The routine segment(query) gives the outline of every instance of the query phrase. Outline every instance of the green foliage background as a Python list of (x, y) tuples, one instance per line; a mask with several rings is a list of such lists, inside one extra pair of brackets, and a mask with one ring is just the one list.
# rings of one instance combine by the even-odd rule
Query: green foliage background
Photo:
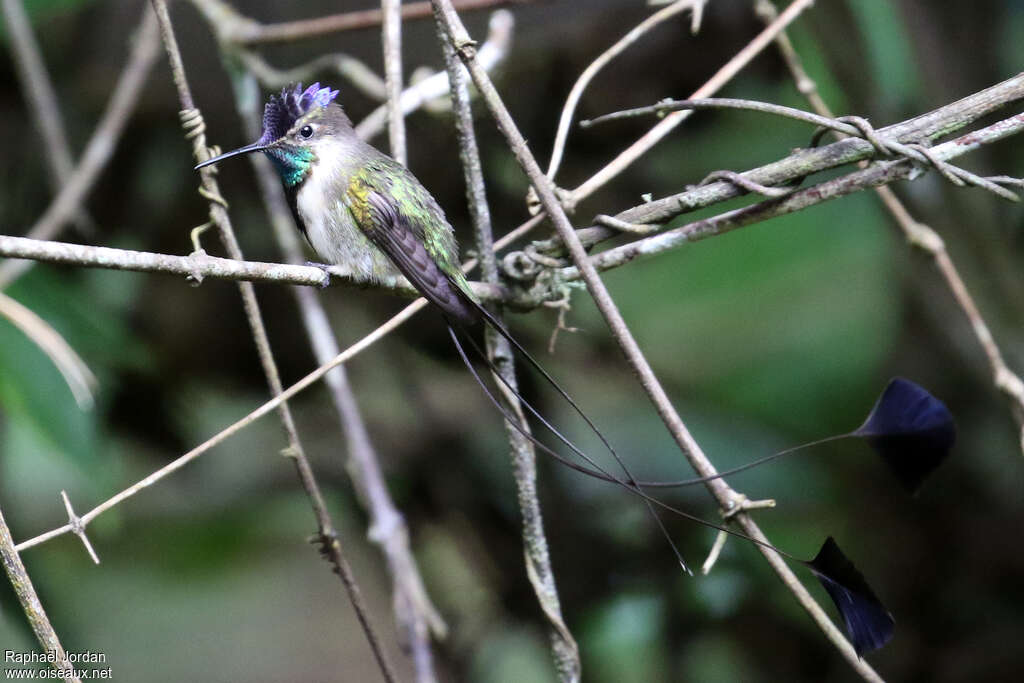
[[(1024, 556), (1018, 545), (1024, 466), (1011, 419), (968, 326), (929, 262), (909, 250), (873, 195), (865, 193), (694, 245), (608, 274), (611, 290), (677, 407), (720, 468), (858, 425), (890, 375), (910, 376), (946, 401), (958, 419), (961, 436), (953, 457), (915, 500), (906, 497), (870, 453), (858, 444), (836, 444), (733, 478), (750, 497), (775, 497), (780, 507), (757, 515), (774, 543), (809, 557), (827, 534), (834, 534), (896, 616), (897, 636), (870, 660), (887, 679), (908, 681), (1005, 681), (1020, 675)], [(337, 581), (304, 540), (314, 526), (274, 420), (268, 417), (177, 474), (95, 521), (89, 533), (104, 563), (93, 566), (75, 538), (65, 537), (24, 553), (30, 573), (67, 648), (105, 652), (117, 681), (376, 681), (371, 657)], [(261, 404), (267, 393), (233, 284), (209, 281), (197, 289), (174, 277), (39, 266), (7, 291), (59, 329), (101, 379), (97, 409), (82, 413), (52, 366), (16, 329), (0, 321), (0, 505), (18, 540), (66, 522), (57, 493), (64, 488), (82, 513)], [(523, 567), (518, 517), (501, 424), (452, 353), (439, 321), (425, 314), (352, 363), (351, 376), (430, 591), (453, 630), (436, 651), (444, 680), (545, 682), (553, 677), (545, 631)], [(713, 574), (695, 580), (682, 575), (641, 505), (621, 491), (541, 462), (541, 487), (553, 560), (568, 623), (580, 641), (586, 681), (844, 681), (854, 677), (750, 546), (731, 541)], [(791, 34), (830, 106), (884, 125), (939, 106), (1017, 73), (1023, 62), (1024, 3), (1013, 0), (950, 2), (818, 2)], [(126, 248), (186, 254), (188, 230), (205, 219), (166, 64), (158, 63), (115, 158), (87, 203), (98, 230), (66, 239)], [(511, 319), (515, 332), (571, 390), (643, 478), (684, 478), (690, 472), (630, 374), (586, 294), (579, 294), (554, 356), (543, 352), (555, 319), (547, 310)], [(639, 0), (557, 1), (518, 8), (514, 52), (497, 80), (536, 154), (546, 160), (563, 97), (590, 60), (649, 12)], [(1022, 211), (978, 190), (958, 190), (931, 176), (896, 188), (918, 217), (940, 231), (1013, 368), (1024, 370)], [(579, 221), (677, 191), (716, 169), (741, 170), (779, 158), (809, 139), (806, 127), (753, 114), (701, 112), (579, 210)], [(668, 23), (609, 67), (586, 93), (581, 117), (689, 94), (760, 29), (746, 1), (712, 0), (700, 36), (688, 36), (688, 18)], [(76, 154), (88, 138), (120, 68), (141, 2), (28, 2)], [(343, 444), (327, 394), (318, 386), (293, 402), (302, 434), (385, 640), (395, 644), (386, 573), (344, 472)], [(23, 234), (51, 197), (41, 149), (8, 57), (0, 59), (0, 127), (3, 137), (0, 225), (6, 234)], [(171, 8), (197, 102), (207, 117), (210, 140), (228, 148), (245, 143), (210, 33), (188, 2)], [(460, 175), (449, 118), (420, 112), (409, 118), (411, 167), (436, 195), (468, 243)], [(481, 142), (497, 230), (504, 232), (523, 221), (525, 182), (489, 120), (479, 116)], [(249, 259), (278, 259), (249, 166), (225, 164), (219, 177)], [(286, 383), (314, 367), (291, 295), (280, 287), (256, 286)], [(560, 184), (578, 185), (651, 124), (639, 120), (572, 132)], [(321, 293), (342, 343), (354, 341), (403, 304), (386, 296), (337, 287)], [(769, 50), (722, 94), (805, 107), (778, 56)], [(379, 35), (370, 30), (265, 50), (275, 65), (292, 65), (340, 49), (380, 67)], [(278, 21), (370, 6), (371, 2), (282, 4), (247, 0), (234, 6), (259, 20)], [(28, 650), (35, 644), (7, 584), (0, 581), (0, 649)], [(981, 173), (1023, 175), (1021, 141), (1010, 139), (963, 162)], [(406, 66), (441, 63), (430, 24), (406, 26)], [(598, 447), (551, 394), (526, 377), (526, 390), (590, 449)], [(714, 533), (668, 519), (686, 558), (698, 564)], [(374, 105), (326, 74), (356, 121)], [(711, 519), (717, 514), (707, 494), (694, 488), (675, 501)], [(482, 36), (487, 18), (475, 14), (469, 28)]]

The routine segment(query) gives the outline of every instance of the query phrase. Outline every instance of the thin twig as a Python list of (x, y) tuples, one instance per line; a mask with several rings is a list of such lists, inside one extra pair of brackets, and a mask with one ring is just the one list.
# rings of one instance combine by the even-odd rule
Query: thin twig
[[(239, 49), (230, 54), (237, 54), (247, 69), (257, 77), (264, 88), (271, 90), (277, 90), (297, 82), (311, 82), (316, 74), (326, 70), (334, 71), (364, 94), (382, 102), (387, 96), (385, 83), (373, 70), (360, 60), (347, 54), (337, 53), (322, 55), (304, 64), (288, 69), (278, 69), (268, 64), (262, 56), (247, 50)], [(207, 3), (202, 0), (194, 0), (195, 4), (201, 8), (206, 7)], [(221, 27), (211, 19), (211, 25), (216, 31)]]
[[(249, 20), (248, 24), (241, 24), (231, 37), (234, 42), (249, 44), (276, 42), (287, 42), (337, 32), (376, 27), (382, 23), (383, 17), (381, 10), (371, 9), (350, 12), (305, 20), (263, 25)], [(531, 3), (536, 0), (457, 0), (456, 4), (464, 11), (496, 8), (505, 6)], [(402, 5), (402, 20), (411, 20), (427, 18), (431, 15), (431, 7), (429, 2), (413, 2)]]
[[(732, 58), (702, 86), (689, 97), (692, 99), (703, 98), (714, 94), (730, 80), (756, 56), (767, 47), (778, 33), (783, 30), (805, 10), (812, 5), (814, 0), (794, 0), (778, 18)], [(571, 193), (572, 202), (578, 202), (589, 196), (623, 171), (650, 149), (690, 115), (687, 111), (680, 111), (669, 115), (621, 153), (617, 157)]]
[[(319, 530), (318, 537), (321, 552), (330, 562), (342, 581), (354, 610), (384, 678), (388, 681), (395, 681), (396, 677), (378, 636), (372, 624), (359, 587), (344, 552), (311, 467), (303, 451), (291, 413), (286, 403), (282, 403), (277, 407), (289, 442), (285, 454), (292, 458), (317, 520)], [(239, 286), (246, 313), (263, 367), (273, 395), (281, 396), (283, 389), (272, 353), (252, 283), (240, 281)], [(196, 111), (169, 16), (165, 0), (151, 0), (160, 25), (160, 32), (169, 60), (182, 111), (187, 113)], [(202, 185), (210, 199), (209, 208), (211, 220), (218, 226), (221, 239), (232, 258), (242, 259), (242, 255), (236, 239), (212, 169), (208, 167), (201, 170)], [(196, 123), (189, 133), (193, 146), (193, 153), (197, 161), (204, 161), (208, 153), (202, 128)]]
[(40, 644), (45, 652), (53, 652), (57, 655), (52, 663), (55, 669), (64, 673), (64, 679), (80, 683), (80, 678), (71, 674), (73, 666), (67, 659), (64, 649), (42, 605), (21, 559), (3, 515), (0, 510), (0, 562), (3, 566), (27, 618)]
[[(176, 459), (98, 505), (79, 518), (84, 527), (100, 515), (178, 470), (277, 408), (282, 404), (321, 379), (333, 369), (347, 362), (385, 337), (427, 305), (423, 298), (407, 306), (385, 323), (343, 351), (328, 363), (321, 366), (235, 422)], [(17, 544), (16, 548), (19, 552), (38, 545), (72, 531), (71, 524), (66, 524)]]
[[(254, 262), (211, 256), (202, 251), (183, 256), (93, 246), (0, 235), (0, 256), (13, 258), (94, 268), (171, 274), (184, 276), (194, 283), (200, 283), (208, 278), (228, 280), (300, 285), (323, 288), (337, 281), (364, 289), (370, 288), (402, 297), (415, 298), (419, 294), (403, 277), (371, 286), (350, 280), (342, 269), (332, 267), (329, 274), (319, 267), (286, 263)], [(523, 308), (533, 306), (531, 300), (512, 296), (504, 286), (477, 282), (470, 282), (475, 294), (485, 300), (501, 300)]]
[[(604, 251), (589, 260), (590, 264), (600, 270), (617, 267), (640, 258), (645, 258), (680, 246), (684, 244), (720, 234), (774, 217), (787, 214), (865, 189), (875, 187), (909, 177), (915, 173), (915, 167), (903, 160), (878, 163), (817, 185), (793, 192), (781, 198), (771, 199), (677, 227), (659, 234)], [(932, 148), (931, 152), (940, 160), (951, 159), (973, 150), (982, 144), (991, 143), (1024, 131), (1024, 112)], [(573, 266), (561, 269), (560, 276), (570, 280), (580, 278), (579, 270)]]
[[(492, 71), (506, 59), (510, 51), (515, 22), (513, 14), (506, 10), (498, 10), (491, 14), (488, 26), (488, 34), (479, 51), (479, 58), (488, 71)], [(448, 77), (446, 71), (441, 71), (417, 81), (404, 90), (399, 99), (402, 113), (406, 116), (429, 103), (448, 97), (449, 92)], [(387, 105), (381, 105), (355, 126), (356, 135), (365, 140), (370, 140), (385, 129), (388, 118)]]
[[(700, 476), (712, 476), (717, 472), (696, 442), (679, 416), (625, 323), (572, 227), (549, 181), (544, 175), (486, 73), (474, 63), (472, 41), (448, 0), (432, 0), (441, 10), (448, 36), (466, 66), (514, 154), (536, 190), (544, 207), (566, 245), (602, 315), (674, 439)], [(830, 640), (855, 670), (868, 680), (880, 680), (871, 667), (864, 662), (779, 555), (765, 546), (757, 546), (772, 567)], [(738, 495), (722, 479), (713, 479), (706, 484), (723, 509), (731, 509)], [(768, 543), (761, 530), (747, 514), (740, 513), (735, 518), (749, 536)]]
[[(28, 102), (28, 111), (38, 126), (47, 152), (45, 158), (49, 167), (51, 184), (56, 194), (72, 175), (74, 163), (61, 115), (61, 99), (57, 96), (21, 0), (2, 0), (2, 8), (11, 49), (21, 82), (21, 87)], [(80, 227), (90, 227), (91, 222), (83, 207), (78, 207), (75, 218)]]
[[(488, 356), (502, 378), (495, 385), (510, 389), (501, 393), (511, 414), (518, 418), (519, 426), (505, 424), (523, 522), (523, 537), (528, 575), (541, 608), (549, 622), (552, 652), (560, 680), (566, 683), (580, 681), (581, 665), (578, 646), (563, 617), (555, 578), (551, 563), (537, 488), (536, 456), (533, 444), (526, 436), (530, 429), (517, 396), (517, 384), (513, 351), (508, 340), (486, 325), (485, 342)], [(500, 275), (494, 250), (492, 224), (479, 152), (474, 130), (467, 73), (457, 57), (444, 31), (442, 18), (435, 7), (438, 37), (451, 87), (451, 97), (469, 210), (476, 240), (477, 253), (481, 255), (481, 271), (484, 282), (498, 284)], [(496, 306), (491, 312), (502, 321), (501, 306)]]
[(731, 98), (694, 98), (685, 100), (666, 99), (653, 105), (629, 109), (606, 114), (587, 120), (580, 121), (579, 125), (583, 128), (589, 128), (601, 124), (624, 119), (656, 115), (662, 116), (670, 112), (686, 110), (713, 109), (735, 109), (760, 112), (788, 118), (814, 125), (828, 128), (846, 135), (862, 137), (861, 132), (856, 126), (821, 115), (786, 106), (761, 101)]
[(382, 43), (384, 58), (385, 81), (387, 93), (386, 104), (388, 115), (389, 144), (392, 157), (403, 165), (407, 164), (407, 152), (404, 116), (401, 110), (400, 102), (403, 82), (401, 28), (401, 0), (382, 0)]
[[(1024, 98), (1024, 72), (954, 102), (913, 118), (875, 131), (876, 136), (905, 143), (929, 142), (956, 132), (984, 116)], [(870, 142), (858, 137), (845, 139), (823, 147), (797, 150), (783, 159), (743, 172), (744, 177), (763, 186), (777, 187), (799, 180), (813, 174), (872, 157), (877, 151)], [(730, 182), (716, 182), (650, 201), (619, 213), (615, 217), (628, 223), (645, 224), (664, 223), (678, 215), (741, 196), (745, 190)], [(579, 231), (581, 240), (588, 247), (617, 235), (616, 231), (601, 227), (589, 227)], [(971, 137), (966, 135), (965, 144), (971, 142)]]
[(668, 19), (690, 9), (696, 13), (703, 7), (703, 0), (675, 0), (677, 1), (659, 10), (642, 21), (614, 44), (597, 57), (580, 75), (567, 96), (559, 121), (547, 174), (548, 178), (554, 180), (560, 165), (575, 109), (585, 89), (597, 74), (611, 61), (651, 30)]
[[(51, 239), (76, 213), (113, 154), (125, 126), (139, 99), (139, 93), (158, 54), (157, 25), (152, 13), (145, 8), (136, 34), (129, 59), (119, 77), (105, 111), (82, 155), (76, 168), (44, 213), (26, 234), (33, 239)], [(31, 266), (31, 262), (11, 262), (0, 264), (0, 289), (4, 288)]]

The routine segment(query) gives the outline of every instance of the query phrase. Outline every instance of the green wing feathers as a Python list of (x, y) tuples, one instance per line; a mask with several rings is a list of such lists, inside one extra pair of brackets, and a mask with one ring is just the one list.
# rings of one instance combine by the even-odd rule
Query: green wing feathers
[(416, 289), (445, 312), (467, 322), (476, 320), (479, 316), (473, 303), (475, 299), (459, 265), (457, 242), (441, 208), (429, 193), (405, 167), (385, 156), (368, 162), (352, 175), (346, 195), (346, 202), (359, 227), (376, 246), (385, 252)]

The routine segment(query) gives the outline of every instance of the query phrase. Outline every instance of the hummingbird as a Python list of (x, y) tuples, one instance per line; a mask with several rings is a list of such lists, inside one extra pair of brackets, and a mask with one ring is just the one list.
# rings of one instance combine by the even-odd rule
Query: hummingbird
[[(237, 156), (261, 152), (270, 160), (279, 175), (298, 228), (324, 263), (339, 266), (356, 282), (390, 285), (401, 275), (447, 318), (449, 333), (462, 360), (490, 400), (509, 423), (548, 456), (587, 475), (619, 484), (644, 500), (684, 570), (689, 570), (654, 510), (655, 505), (690, 520), (771, 549), (808, 567), (824, 586), (845, 621), (848, 635), (858, 654), (881, 647), (892, 637), (894, 621), (862, 576), (829, 536), (816, 557), (806, 561), (733, 529), (701, 519), (648, 495), (643, 488), (689, 486), (742, 471), (805, 447), (846, 438), (862, 438), (874, 447), (900, 480), (912, 492), (949, 453), (955, 437), (953, 421), (944, 404), (915, 383), (898, 378), (891, 381), (860, 428), (762, 458), (715, 475), (674, 482), (647, 482), (635, 480), (610, 444), (572, 398), (476, 298), (461, 269), (454, 231), (437, 201), (406, 167), (359, 138), (347, 114), (335, 100), (340, 91), (314, 84), (305, 89), (299, 83), (271, 96), (265, 106), (260, 140), (202, 162), (197, 169)], [(462, 329), (483, 321), (507, 339), (589, 426), (618, 462), (626, 477), (613, 475), (560, 433), (514, 388), (506, 384), (525, 406), (557, 439), (591, 466), (586, 467), (563, 456), (536, 438), (497, 400), (468, 357), (452, 324)], [(504, 381), (472, 337), (469, 345), (497, 379)]]
[(301, 83), (270, 98), (264, 109), (262, 134), (259, 141), (200, 163), (196, 169), (236, 156), (262, 151), (280, 175), (296, 224), (323, 263), (340, 266), (356, 283), (387, 284), (402, 276), (444, 315), (462, 324), (479, 322), (482, 311), (462, 271), (454, 231), (434, 197), (406, 167), (359, 138), (346, 112), (334, 101), (339, 91), (314, 84), (303, 90)]

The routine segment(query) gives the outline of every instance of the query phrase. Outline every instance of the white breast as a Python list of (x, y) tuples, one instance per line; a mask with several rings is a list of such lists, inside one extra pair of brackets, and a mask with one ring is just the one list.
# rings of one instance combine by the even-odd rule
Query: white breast
[(350, 276), (357, 281), (380, 281), (393, 277), (397, 271), (386, 256), (373, 245), (357, 226), (353, 217), (345, 204), (343, 189), (348, 187), (350, 170), (343, 164), (340, 155), (327, 153), (321, 148), (316, 150), (318, 159), (308, 178), (304, 181), (297, 194), (297, 209), (306, 229), (311, 246), (325, 263), (337, 265), (350, 272)]

